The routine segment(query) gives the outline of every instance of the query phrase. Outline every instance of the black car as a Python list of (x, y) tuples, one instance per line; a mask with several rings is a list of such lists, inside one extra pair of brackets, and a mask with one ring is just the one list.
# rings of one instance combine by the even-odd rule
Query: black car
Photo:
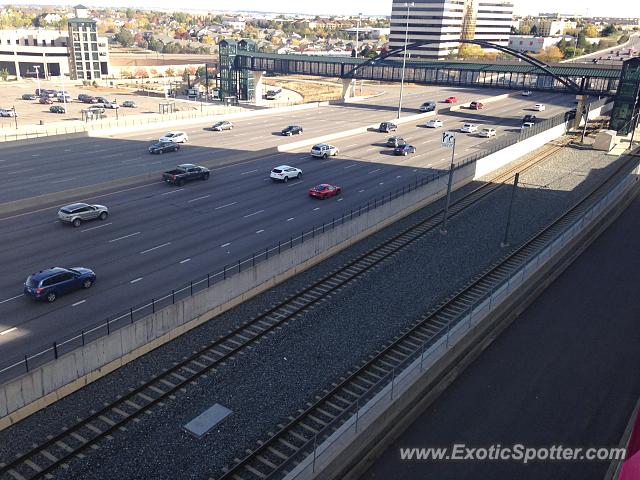
[(35, 100), (39, 97), (35, 94), (24, 93), (21, 98), (24, 100)]
[(303, 128), (299, 126), (293, 125), (292, 125), (285, 128), (280, 133), (284, 136), (290, 136), (296, 134), (302, 134), (303, 132)]
[(388, 138), (386, 146), (390, 147), (398, 147), (406, 144), (406, 141), (402, 138), (397, 136), (393, 136), (393, 137)]
[(410, 153), (415, 153), (416, 151), (416, 147), (411, 145), (405, 144), (404, 145), (400, 145), (394, 148), (394, 155), (403, 155), (405, 156)]
[(396, 131), (397, 127), (394, 123), (390, 122), (382, 122), (379, 126), (378, 130), (382, 133), (387, 133), (392, 131)]
[(172, 142), (159, 142), (152, 145), (148, 148), (149, 152), (153, 154), (162, 154), (168, 152), (178, 151), (180, 148), (180, 144)]
[(50, 113), (65, 114), (66, 112), (66, 110), (64, 106), (58, 105), (52, 105), (49, 109)]
[(525, 114), (522, 121), (523, 123), (527, 122), (530, 122), (535, 123), (537, 118), (535, 115), (529, 114)]

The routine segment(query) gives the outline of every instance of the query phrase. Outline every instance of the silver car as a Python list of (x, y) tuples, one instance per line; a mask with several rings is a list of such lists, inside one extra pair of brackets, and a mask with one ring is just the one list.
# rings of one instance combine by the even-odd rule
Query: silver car
[(96, 219), (104, 220), (109, 216), (108, 207), (101, 205), (91, 205), (84, 203), (75, 203), (61, 208), (58, 212), (58, 217), (61, 222), (71, 223), (74, 227), (78, 227), (85, 221)]
[(310, 152), (312, 156), (317, 157), (326, 158), (332, 156), (338, 155), (339, 151), (337, 147), (327, 144), (318, 144), (313, 146)]

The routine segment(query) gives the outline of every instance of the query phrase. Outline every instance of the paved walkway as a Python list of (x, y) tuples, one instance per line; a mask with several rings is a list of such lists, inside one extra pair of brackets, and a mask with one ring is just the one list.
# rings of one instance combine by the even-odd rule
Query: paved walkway
[(640, 303), (637, 298), (640, 280), (640, 196), (629, 207), (474, 363), (425, 411), (361, 478), (365, 480), (484, 479), (501, 480), (549, 479), (578, 480), (603, 479), (609, 462), (536, 462), (526, 465), (512, 461), (400, 461), (400, 447), (448, 447), (462, 443), (470, 447), (511, 446), (518, 443), (534, 447), (549, 447), (556, 445), (583, 447), (617, 446), (640, 394)]

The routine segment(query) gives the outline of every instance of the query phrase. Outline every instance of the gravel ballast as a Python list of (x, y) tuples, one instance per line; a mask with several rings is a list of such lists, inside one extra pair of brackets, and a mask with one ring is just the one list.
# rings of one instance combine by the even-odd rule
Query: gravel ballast
[[(145, 479), (206, 478), (218, 476), (224, 466), (243, 456), (280, 423), (286, 423), (287, 419), (356, 364), (375, 352), (426, 311), (506, 253), (501, 246), (511, 188), (502, 188), (449, 222), (447, 236), (434, 232), (371, 271), (366, 277), (350, 285), (299, 317), (223, 367), (165, 404), (115, 434), (113, 440), (100, 442), (98, 450), (87, 452), (87, 456), (56, 472), (55, 479)], [(387, 228), (304, 273), (226, 313), (0, 433), (0, 461), (5, 462), (81, 417), (187, 355), (244, 320), (254, 316), (409, 225), (441, 208), (438, 202)], [(614, 168), (616, 159), (599, 152), (567, 149), (557, 153), (542, 165), (522, 174), (513, 209), (510, 241), (513, 248), (573, 204)], [(181, 430), (183, 426), (216, 402), (234, 411), (225, 421), (200, 440)], [(456, 197), (474, 186), (456, 192)]]

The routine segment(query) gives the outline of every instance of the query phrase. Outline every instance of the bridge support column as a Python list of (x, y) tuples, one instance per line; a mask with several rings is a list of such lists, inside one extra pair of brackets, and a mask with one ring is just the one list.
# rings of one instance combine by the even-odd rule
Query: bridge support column
[[(585, 104), (587, 99), (587, 95), (582, 95), (578, 94), (580, 95), (576, 95), (577, 102), (576, 109), (576, 114), (573, 123), (570, 128), (574, 130), (578, 129), (581, 121), (583, 117), (583, 113), (586, 109)], [(585, 118), (585, 121), (588, 122), (588, 118)]]
[(342, 100), (347, 102), (349, 98), (353, 96), (354, 92), (353, 91), (353, 80), (348, 78), (343, 78), (342, 81), (343, 90), (342, 91)]
[(263, 78), (264, 72), (260, 71), (255, 71), (251, 73), (253, 73), (254, 79), (254, 96), (256, 105), (260, 105), (263, 104), (264, 97), (263, 90)]

